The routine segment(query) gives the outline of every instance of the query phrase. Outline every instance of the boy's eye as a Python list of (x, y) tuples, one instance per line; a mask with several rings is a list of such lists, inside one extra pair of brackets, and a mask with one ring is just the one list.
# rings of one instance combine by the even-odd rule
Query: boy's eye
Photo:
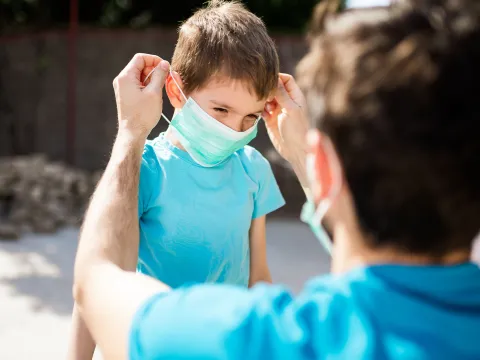
[(253, 126), (255, 123), (258, 117), (257, 115), (251, 114), (252, 115), (247, 115), (244, 120), (244, 122), (248, 124), (249, 126)]
[(252, 115), (247, 115), (244, 120), (242, 126), (242, 131), (245, 131), (249, 129), (254, 126), (258, 117), (257, 115), (251, 114)]
[(228, 113), (228, 110), (227, 110), (223, 108), (214, 108), (214, 109), (216, 112), (225, 113), (225, 114)]

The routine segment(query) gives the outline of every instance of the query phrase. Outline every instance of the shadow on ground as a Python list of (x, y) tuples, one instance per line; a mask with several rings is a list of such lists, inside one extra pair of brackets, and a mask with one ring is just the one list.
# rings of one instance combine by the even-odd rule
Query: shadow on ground
[[(73, 303), (71, 289), (72, 291), (73, 266), (78, 234), (78, 229), (65, 229), (54, 235), (27, 235), (18, 242), (0, 242), (0, 289), (9, 300), (18, 297), (28, 301), (30, 311), (35, 312), (47, 311), (60, 315), (70, 315)], [(330, 264), (329, 258), (318, 242), (311, 233), (307, 226), (297, 221), (286, 219), (277, 218), (268, 223), (267, 228), (268, 258), (274, 282), (285, 284), (295, 292), (300, 291), (305, 281), (313, 276), (328, 272)], [(477, 249), (474, 253), (474, 259), (480, 262), (480, 242), (477, 242)]]
[(72, 296), (73, 263), (77, 244), (78, 231), (74, 229), (65, 229), (54, 235), (27, 235), (18, 241), (6, 242), (0, 242), (0, 283), (9, 293), (10, 297), (27, 297), (32, 311), (50, 311), (60, 315), (65, 315), (71, 313), (73, 301)]
[[(17, 242), (0, 242), (0, 285), (7, 290), (10, 298), (18, 297), (27, 298), (30, 305), (30, 310), (34, 312), (49, 311), (59, 315), (70, 315), (73, 303), (71, 294), (74, 258), (77, 244), (78, 230), (74, 229), (65, 229), (54, 235), (27, 235)], [(268, 223), (268, 251), (269, 261), (274, 281), (288, 285), (296, 292), (300, 290), (304, 282), (311, 276), (328, 271), (329, 260), (306, 226), (296, 221), (277, 219)]]

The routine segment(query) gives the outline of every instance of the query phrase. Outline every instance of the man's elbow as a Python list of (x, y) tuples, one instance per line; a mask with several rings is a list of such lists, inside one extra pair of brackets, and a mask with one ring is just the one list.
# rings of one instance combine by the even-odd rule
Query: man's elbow
[(72, 292), (73, 298), (76, 304), (80, 306), (83, 304), (83, 298), (84, 298), (83, 294), (85, 293), (84, 284), (85, 283), (81, 278), (80, 276), (76, 275), (74, 277), (74, 281), (72, 289)]
[(75, 265), (74, 271), (74, 275), (72, 291), (73, 299), (77, 305), (82, 306), (85, 298), (84, 294), (88, 292), (87, 286), (92, 283), (90, 279), (92, 275), (91, 275), (94, 270), (96, 264), (92, 260), (87, 264), (81, 264), (77, 261)]

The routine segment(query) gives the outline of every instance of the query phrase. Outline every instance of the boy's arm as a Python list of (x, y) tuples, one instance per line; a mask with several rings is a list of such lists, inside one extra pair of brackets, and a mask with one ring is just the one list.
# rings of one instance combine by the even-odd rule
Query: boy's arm
[(67, 356), (67, 360), (92, 360), (93, 355), (95, 350), (95, 343), (89, 331), (78, 310), (75, 304), (72, 316), (71, 332), (70, 336), (69, 347)]
[(266, 249), (266, 216), (262, 216), (252, 220), (249, 236), (250, 246), (250, 273), (249, 288), (259, 282), (266, 282), (270, 283), (272, 282), (267, 260)]

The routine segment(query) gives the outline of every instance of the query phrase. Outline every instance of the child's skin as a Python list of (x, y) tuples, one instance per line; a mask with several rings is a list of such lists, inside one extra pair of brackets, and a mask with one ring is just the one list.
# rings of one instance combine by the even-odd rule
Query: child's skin
[[(262, 113), (268, 99), (258, 99), (254, 92), (244, 82), (231, 80), (226, 76), (219, 74), (205, 85), (189, 94), (184, 94), (188, 97), (191, 96), (200, 106), (203, 110), (220, 122), (236, 131), (244, 131), (251, 127)], [(271, 282), (271, 277), (267, 262), (266, 249), (266, 215), (252, 220), (249, 236), (250, 242), (250, 272), (249, 287), (258, 282)], [(172, 72), (176, 82), (168, 76), (165, 87), (168, 97), (173, 107), (177, 110), (181, 109), (185, 101), (177, 85), (183, 87), (182, 80), (176, 72)], [(166, 136), (177, 148), (184, 149), (172, 131), (167, 131)]]

